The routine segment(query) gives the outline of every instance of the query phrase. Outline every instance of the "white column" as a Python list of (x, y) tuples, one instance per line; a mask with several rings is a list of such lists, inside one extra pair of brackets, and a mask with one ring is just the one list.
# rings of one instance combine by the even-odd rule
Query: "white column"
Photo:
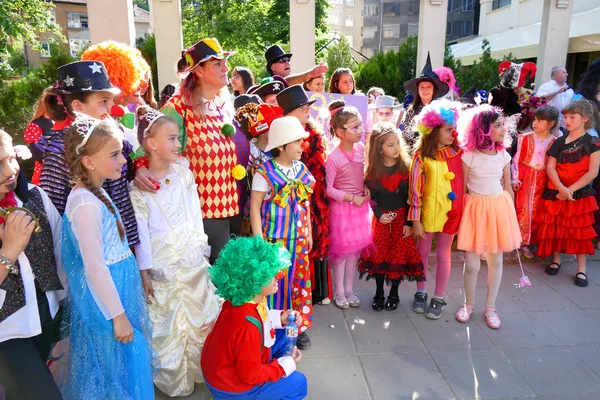
[(487, 23), (487, 14), (492, 11), (492, 4), (493, 0), (480, 0), (480, 5), (479, 28), (479, 36), (484, 36), (487, 32), (486, 33)]
[(132, 0), (88, 0), (87, 5), (88, 19), (91, 41), (93, 45), (104, 41), (111, 40), (127, 44), (131, 46), (135, 46), (135, 29)]
[(421, 0), (420, 4), (419, 17), (418, 43), (416, 76), (420, 74), (426, 62), (428, 52), (430, 53), (432, 65), (434, 69), (443, 65), (444, 58), (446, 25), (447, 18), (448, 0)]
[(573, 0), (544, 0), (538, 53), (537, 66), (538, 67), (535, 82), (538, 87), (543, 83), (550, 79), (552, 67), (559, 65), (565, 65), (568, 50), (572, 8)]
[(293, 55), (292, 64), (292, 73), (296, 73), (306, 71), (314, 67), (315, 63), (315, 0), (290, 0), (290, 51)]
[(151, 19), (154, 30), (156, 43), (157, 65), (158, 71), (153, 71), (153, 74), (158, 74), (159, 87), (155, 89), (161, 91), (168, 83), (178, 83), (179, 79), (177, 75), (176, 66), (178, 61), (181, 57), (183, 46), (181, 11), (180, 0), (150, 0)]

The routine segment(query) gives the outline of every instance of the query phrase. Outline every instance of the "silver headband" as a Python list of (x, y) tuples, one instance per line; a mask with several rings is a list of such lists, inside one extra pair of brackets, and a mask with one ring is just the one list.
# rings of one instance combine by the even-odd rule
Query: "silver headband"
[(141, 106), (146, 112), (138, 117), (138, 127), (140, 122), (144, 121), (148, 124), (143, 131), (143, 138), (146, 138), (149, 131), (154, 123), (160, 118), (166, 115), (159, 112), (148, 106)]
[(76, 147), (75, 151), (76, 155), (80, 155), (80, 154), (92, 133), (97, 126), (102, 120), (91, 117), (85, 114), (80, 113), (76, 113), (76, 118), (73, 124), (76, 128), (78, 134), (83, 137), (82, 142)]

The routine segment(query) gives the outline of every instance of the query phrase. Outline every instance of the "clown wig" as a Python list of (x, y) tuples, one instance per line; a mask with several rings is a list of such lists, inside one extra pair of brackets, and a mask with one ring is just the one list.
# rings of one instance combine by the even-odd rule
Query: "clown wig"
[(452, 69), (448, 67), (439, 67), (433, 70), (438, 76), (440, 80), (447, 84), (456, 94), (460, 95), (460, 89), (457, 85), (456, 79), (454, 73)]
[[(415, 153), (419, 153), (423, 157), (435, 159), (437, 151), (438, 133), (441, 127), (448, 125), (456, 128), (461, 104), (456, 102), (445, 99), (438, 99), (425, 106), (419, 114), (415, 118), (414, 130), (420, 134), (419, 138), (415, 145)], [(455, 139), (452, 147), (458, 150), (458, 146)]]
[(457, 129), (460, 146), (466, 151), (483, 150), (491, 150), (495, 149), (499, 151), (503, 150), (509, 147), (511, 143), (511, 138), (509, 134), (505, 134), (502, 142), (494, 142), (491, 135), (492, 127), (497, 120), (502, 117), (501, 111), (493, 106), (485, 104), (464, 111), (458, 124)]
[(151, 69), (139, 50), (125, 44), (112, 41), (107, 41), (91, 46), (81, 55), (81, 60), (100, 61), (105, 64), (111, 82), (122, 90), (124, 95), (133, 95), (140, 91), (140, 89), (147, 88), (151, 77)]
[(217, 289), (216, 293), (223, 298), (230, 301), (235, 306), (239, 306), (250, 301), (262, 292), (262, 287), (268, 285), (277, 274), (291, 264), (291, 255), (279, 244), (271, 244), (257, 236), (252, 237), (242, 237), (231, 239), (221, 251), (215, 265), (209, 268), (209, 276)]

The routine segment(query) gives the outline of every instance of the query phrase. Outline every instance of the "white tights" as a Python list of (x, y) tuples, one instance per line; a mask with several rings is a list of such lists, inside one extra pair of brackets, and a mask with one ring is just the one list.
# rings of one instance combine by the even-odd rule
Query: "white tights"
[[(503, 253), (487, 253), (488, 275), (487, 295), (485, 305), (486, 308), (495, 308), (495, 304), (501, 282), (503, 266)], [(478, 274), (481, 262), (480, 255), (474, 252), (466, 252), (464, 270), (465, 304), (474, 305), (475, 301), (475, 292)]]

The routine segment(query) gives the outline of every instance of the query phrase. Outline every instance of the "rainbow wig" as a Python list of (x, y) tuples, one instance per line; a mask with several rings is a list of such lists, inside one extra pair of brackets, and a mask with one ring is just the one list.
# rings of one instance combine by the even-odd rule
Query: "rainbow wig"
[(217, 289), (216, 293), (223, 298), (230, 301), (235, 306), (240, 306), (250, 301), (262, 292), (262, 287), (268, 285), (277, 274), (291, 265), (291, 254), (280, 244), (271, 244), (257, 236), (252, 237), (240, 237), (231, 239), (221, 251), (215, 264), (209, 268), (209, 276)]
[(102, 61), (105, 65), (111, 82), (122, 90), (124, 95), (133, 95), (141, 89), (142, 85), (146, 87), (151, 75), (151, 69), (139, 50), (125, 44), (112, 41), (106, 41), (95, 45), (90, 46), (81, 56), (81, 60), (96, 61)]
[(415, 127), (414, 129), (422, 135), (428, 135), (436, 128), (445, 125), (449, 125), (456, 126), (459, 115), (460, 104), (446, 99), (438, 99), (425, 106), (415, 119)]
[(509, 147), (511, 142), (510, 135), (506, 133), (502, 142), (493, 142), (491, 135), (492, 125), (502, 114), (501, 110), (493, 106), (487, 104), (483, 104), (464, 111), (459, 122), (457, 127), (459, 144), (465, 151), (484, 150), (491, 150), (495, 149), (499, 151)]

